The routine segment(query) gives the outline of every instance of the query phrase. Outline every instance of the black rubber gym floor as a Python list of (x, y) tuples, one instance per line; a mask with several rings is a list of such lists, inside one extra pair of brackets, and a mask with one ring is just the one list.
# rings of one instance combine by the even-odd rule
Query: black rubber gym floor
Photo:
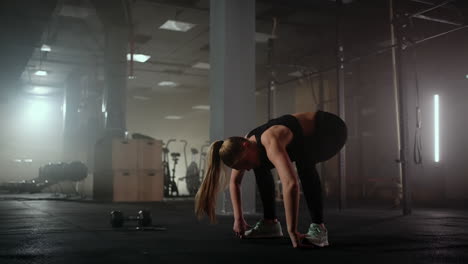
[[(293, 249), (288, 239), (258, 240), (242, 240), (235, 238), (232, 232), (232, 216), (220, 216), (218, 225), (210, 225), (206, 221), (198, 222), (193, 214), (193, 201), (168, 201), (156, 203), (132, 204), (121, 204), (52, 200), (34, 200), (27, 197), (0, 196), (0, 263), (185, 263), (383, 263), (468, 263), (468, 212), (461, 210), (433, 209), (415, 209), (411, 216), (401, 216), (401, 210), (390, 210), (375, 208), (352, 208), (341, 212), (328, 208), (325, 215), (329, 232), (330, 247), (304, 250)], [(111, 229), (109, 222), (109, 211), (117, 209), (131, 215), (140, 208), (149, 208), (153, 216), (153, 224), (157, 227), (165, 227), (166, 231), (136, 231), (133, 227), (135, 223), (126, 223), (126, 227), (119, 229)], [(300, 231), (304, 232), (309, 224), (309, 218), (301, 205)], [(254, 224), (260, 215), (246, 217), (250, 224)], [(284, 214), (280, 215), (284, 232), (286, 230)], [(278, 211), (283, 212), (281, 204)]]

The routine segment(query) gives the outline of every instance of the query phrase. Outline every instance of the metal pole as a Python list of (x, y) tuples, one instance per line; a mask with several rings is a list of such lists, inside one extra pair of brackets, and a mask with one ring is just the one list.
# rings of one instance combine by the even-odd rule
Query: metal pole
[(421, 15), (425, 13), (429, 12), (438, 8), (446, 5), (449, 4), (449, 3), (455, 1), (453, 0), (448, 0), (446, 1), (445, 1), (432, 7), (422, 10), (411, 15), (409, 16), (413, 17), (419, 15)]
[(414, 15), (413, 18), (417, 18), (419, 19), (426, 20), (434, 22), (442, 23), (451, 25), (460, 26), (463, 24), (459, 23), (443, 19), (435, 18), (423, 15)]
[[(392, 45), (373, 51), (363, 55), (346, 59), (337, 65), (333, 65), (313, 72), (307, 73), (300, 77), (296, 77), (280, 82), (275, 83), (278, 85), (283, 85), (289, 83), (298, 81), (302, 79), (312, 77), (322, 73), (325, 73), (334, 70), (342, 64), (347, 64), (351, 63), (356, 62), (365, 58), (376, 55), (381, 54), (390, 50), (394, 50), (399, 44), (392, 44)], [(468, 28), (468, 25), (463, 25), (453, 29), (419, 40), (418, 40), (413, 43), (407, 43), (407, 48), (413, 48), (418, 45), (426, 41), (434, 39), (454, 32), (464, 29)], [(393, 29), (393, 24), (392, 27)]]
[(399, 166), (399, 172), (403, 190), (403, 204), (402, 208), (404, 216), (411, 214), (411, 193), (408, 179), (406, 158), (407, 154), (406, 142), (407, 136), (407, 128), (406, 124), (407, 120), (406, 99), (403, 89), (403, 80), (402, 75), (403, 71), (402, 58), (402, 38), (400, 28), (396, 27), (394, 21), (400, 18), (394, 9), (394, 0), (390, 0), (390, 19), (392, 44), (398, 43), (397, 48), (392, 48), (393, 75), (395, 98), (395, 104), (396, 110), (398, 135), (397, 137), (399, 153), (399, 157), (397, 161)]
[(272, 94), (274, 90), (275, 85), (273, 69), (273, 58), (274, 40), (271, 38), (269, 38), (268, 41), (267, 56), (268, 64), (270, 72), (270, 77), (268, 81), (267, 100), (268, 100), (267, 105), (268, 109), (267, 116), (268, 114), (267, 119), (269, 120), (273, 118), (273, 113), (272, 109), (273, 107), (272, 98), (274, 101)]
[(415, 46), (416, 45), (420, 44), (428, 40), (434, 39), (448, 34), (451, 33), (455, 32), (462, 29), (468, 28), (468, 25), (464, 25), (459, 27), (442, 33), (435, 35), (419, 40), (415, 42)]
[[(343, 3), (342, 0), (337, 0), (336, 34), (337, 48), (337, 63), (338, 67), (336, 71), (337, 73), (337, 84), (338, 112), (340, 117), (345, 121), (345, 97), (344, 66), (344, 50), (342, 38), (341, 33), (341, 17), (342, 7)], [(346, 208), (346, 150), (344, 146), (340, 152), (338, 157), (339, 161), (339, 184), (340, 190), (339, 209), (341, 210)]]

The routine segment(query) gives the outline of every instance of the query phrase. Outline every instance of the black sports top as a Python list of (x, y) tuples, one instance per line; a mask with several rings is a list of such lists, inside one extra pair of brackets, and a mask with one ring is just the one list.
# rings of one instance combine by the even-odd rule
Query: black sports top
[(287, 127), (291, 130), (293, 134), (293, 138), (291, 142), (287, 145), (286, 149), (288, 154), (291, 161), (295, 161), (302, 155), (304, 146), (303, 141), (303, 133), (302, 128), (297, 118), (291, 115), (284, 115), (277, 118), (269, 120), (268, 122), (254, 129), (247, 134), (247, 137), (255, 136), (260, 152), (261, 167), (265, 168), (270, 169), (274, 168), (274, 166), (267, 157), (265, 148), (261, 142), (261, 135), (269, 128), (275, 125), (282, 125)]

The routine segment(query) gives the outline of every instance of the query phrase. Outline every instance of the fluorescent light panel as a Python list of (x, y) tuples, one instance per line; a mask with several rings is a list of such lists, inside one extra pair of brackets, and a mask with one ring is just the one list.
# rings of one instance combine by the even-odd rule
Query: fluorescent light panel
[(45, 95), (51, 93), (51, 91), (52, 89), (48, 87), (40, 86), (35, 86), (31, 89), (31, 93), (39, 95)]
[(195, 26), (195, 24), (193, 24), (185, 22), (173, 20), (167, 20), (164, 24), (159, 27), (161, 29), (169, 30), (173, 31), (186, 32)]
[(158, 86), (169, 87), (174, 87), (178, 86), (178, 83), (177, 83), (170, 81), (162, 81), (158, 83)]
[(197, 106), (193, 106), (192, 109), (199, 110), (210, 110), (210, 106), (208, 105), (195, 105)]
[(288, 76), (297, 77), (301, 77), (303, 76), (302, 72), (298, 71), (293, 72), (289, 73), (288, 72)]
[(208, 63), (202, 62), (198, 62), (192, 66), (194, 68), (207, 70), (210, 69), (210, 64)]
[[(151, 57), (151, 56), (143, 54), (133, 54), (133, 59), (134, 61), (143, 63), (150, 59)], [(130, 61), (131, 59), (131, 55), (129, 52), (127, 55), (127, 60)]]
[(43, 44), (41, 48), (41, 51), (46, 52), (51, 52), (51, 47), (49, 45)]
[(172, 120), (179, 120), (183, 118), (180, 116), (166, 116), (165, 119)]
[(21, 162), (27, 163), (31, 163), (34, 161), (31, 159), (14, 159), (13, 161), (17, 163), (23, 163)]
[(439, 150), (440, 150), (439, 147), (439, 122), (439, 95), (435, 94), (437, 95), (434, 95), (434, 160), (435, 162), (439, 162), (440, 161)]
[(39, 70), (35, 72), (35, 75), (38, 76), (47, 76), (48, 74), (48, 72), (43, 70)]

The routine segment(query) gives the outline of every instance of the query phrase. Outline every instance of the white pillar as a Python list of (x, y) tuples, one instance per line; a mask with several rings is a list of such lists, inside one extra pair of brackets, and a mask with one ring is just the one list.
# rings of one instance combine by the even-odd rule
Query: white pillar
[(67, 79), (65, 85), (64, 99), (62, 107), (63, 115), (63, 127), (62, 161), (66, 162), (77, 161), (84, 161), (82, 156), (85, 150), (83, 147), (83, 142), (82, 131), (80, 127), (80, 120), (79, 105), (81, 101), (81, 96), (83, 89), (83, 80), (85, 77), (81, 71), (75, 71), (70, 74)]
[[(211, 106), (210, 135), (211, 141), (223, 139), (232, 136), (244, 136), (256, 126), (255, 85), (255, 1), (247, 0), (211, 0), (210, 7), (210, 63), (211, 67), (210, 78), (210, 100)], [(246, 173), (242, 185), (242, 195), (244, 213), (255, 213), (255, 179), (253, 173)], [(232, 210), (228, 190), (219, 195), (216, 211), (219, 214), (231, 214)]]

